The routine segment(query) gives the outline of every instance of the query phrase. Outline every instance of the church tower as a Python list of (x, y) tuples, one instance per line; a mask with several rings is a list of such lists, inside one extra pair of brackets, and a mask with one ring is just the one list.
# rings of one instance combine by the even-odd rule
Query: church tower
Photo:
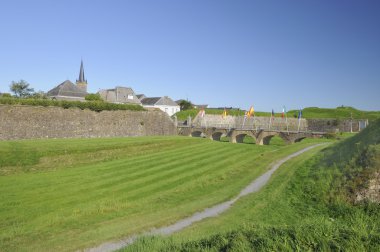
[(81, 60), (81, 64), (80, 69), (79, 78), (80, 79), (76, 80), (76, 84), (78, 88), (85, 92), (87, 92), (87, 81), (84, 76), (83, 60)]

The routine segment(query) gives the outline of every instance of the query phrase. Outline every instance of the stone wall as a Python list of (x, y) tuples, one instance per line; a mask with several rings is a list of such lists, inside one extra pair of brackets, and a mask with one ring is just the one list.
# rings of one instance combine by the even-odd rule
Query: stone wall
[(368, 125), (368, 120), (348, 119), (307, 119), (308, 128), (310, 131), (323, 132), (351, 132), (351, 122), (352, 124), (352, 131), (354, 132), (358, 132), (364, 128)]
[(143, 136), (160, 135), (176, 135), (177, 131), (173, 121), (164, 112), (158, 111), (108, 111), (96, 112), (88, 110), (72, 109), (65, 109), (56, 107), (18, 106), (12, 105), (0, 105), (0, 140), (19, 139), (48, 138), (70, 138), (95, 137)]

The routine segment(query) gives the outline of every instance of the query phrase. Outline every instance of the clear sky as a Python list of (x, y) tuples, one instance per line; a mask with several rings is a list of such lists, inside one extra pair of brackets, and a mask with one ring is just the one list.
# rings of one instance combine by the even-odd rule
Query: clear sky
[(365, 110), (380, 110), (380, 0), (320, 0), (316, 1), (298, 0), (246, 0), (134, 0), (49, 1), (35, 0), (0, 0), (0, 92), (9, 92), (10, 81), (27, 80), (35, 90), (47, 91), (67, 79), (73, 82), (78, 78), (81, 57), (84, 61), (85, 75), (89, 83), (88, 90), (95, 93), (100, 89), (118, 86), (130, 86), (138, 93), (154, 96), (168, 95), (174, 99), (187, 98), (197, 104), (208, 104), (213, 107), (230, 106), (247, 109), (252, 105), (259, 111), (281, 110), (283, 105), (289, 108), (316, 106), (321, 107), (353, 106)]

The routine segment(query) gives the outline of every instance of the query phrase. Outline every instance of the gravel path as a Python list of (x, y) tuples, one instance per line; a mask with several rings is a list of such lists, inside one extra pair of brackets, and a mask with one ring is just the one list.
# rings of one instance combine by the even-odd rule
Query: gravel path
[[(263, 174), (242, 190), (239, 195), (235, 198), (231, 200), (221, 203), (210, 208), (207, 208), (201, 212), (198, 212), (191, 216), (187, 218), (181, 220), (171, 225), (152, 230), (142, 235), (168, 235), (181, 230), (189, 226), (194, 223), (209, 217), (213, 217), (217, 216), (228, 209), (240, 198), (251, 193), (259, 191), (268, 181), (273, 173), (284, 163), (290, 159), (299, 155), (311, 149), (324, 144), (317, 144), (312, 146), (305, 148), (290, 155), (278, 161), (271, 165), (271, 169)], [(84, 251), (91, 252), (105, 252), (117, 250), (129, 245), (135, 241), (139, 236), (132, 236), (123, 240), (104, 243), (98, 246), (93, 248), (87, 249)]]

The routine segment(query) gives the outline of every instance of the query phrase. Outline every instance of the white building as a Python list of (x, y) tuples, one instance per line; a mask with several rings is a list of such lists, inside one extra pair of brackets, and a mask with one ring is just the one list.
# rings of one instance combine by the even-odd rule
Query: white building
[(141, 102), (143, 107), (148, 108), (158, 108), (166, 113), (170, 116), (171, 116), (180, 111), (180, 106), (167, 96), (161, 97), (150, 97), (140, 96), (142, 97)]

